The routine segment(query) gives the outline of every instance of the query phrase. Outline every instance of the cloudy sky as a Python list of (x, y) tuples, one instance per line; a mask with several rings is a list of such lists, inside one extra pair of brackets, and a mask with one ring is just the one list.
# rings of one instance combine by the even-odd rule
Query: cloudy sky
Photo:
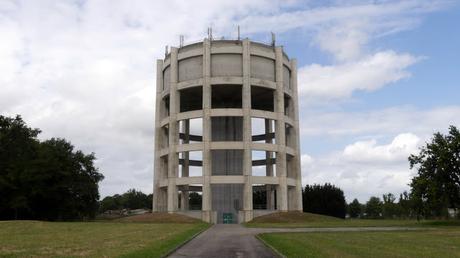
[(416, 151), (436, 131), (445, 132), (449, 125), (460, 126), (460, 3), (455, 1), (395, 1), (383, 0), (277, 1), (261, 0), (225, 1), (103, 1), (18, 1), (0, 0), (0, 115), (22, 115), (28, 124), (42, 129), (41, 138), (64, 137), (86, 152), (96, 152), (98, 169), (106, 176), (100, 187), (102, 196), (123, 192), (133, 187), (148, 193), (152, 192), (154, 116), (155, 60), (163, 57), (165, 45), (179, 45), (179, 35), (185, 35), (185, 43), (199, 41), (206, 36), (207, 27), (212, 26), (214, 37), (235, 38), (236, 26), (240, 24), (242, 36), (269, 43), (271, 31), (276, 33), (278, 44), (283, 45), (288, 55), (298, 59), (301, 115), (302, 174), (304, 184), (331, 182), (342, 188), (349, 201), (355, 198), (365, 202), (371, 195), (380, 195), (386, 192), (398, 193), (409, 189), (407, 185), (414, 172), (409, 170), (407, 156)]

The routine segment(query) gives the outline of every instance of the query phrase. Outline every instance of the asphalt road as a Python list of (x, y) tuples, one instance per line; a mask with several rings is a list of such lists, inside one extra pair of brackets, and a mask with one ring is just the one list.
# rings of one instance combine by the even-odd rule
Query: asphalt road
[(220, 257), (224, 258), (229, 257), (252, 257), (256, 258), (261, 257), (279, 257), (274, 253), (261, 242), (255, 238), (255, 233), (249, 229), (237, 224), (216, 224), (180, 248), (168, 257), (172, 258), (195, 257), (202, 257), (206, 258), (211, 257)]
[(196, 257), (212, 258), (217, 257), (221, 258), (234, 257), (249, 257), (253, 258), (266, 257), (280, 257), (255, 237), (256, 234), (263, 233), (288, 232), (343, 232), (366, 231), (390, 231), (413, 230), (420, 230), (416, 228), (396, 227), (358, 227), (318, 228), (247, 228), (237, 224), (216, 224), (174, 252), (169, 257), (173, 258)]

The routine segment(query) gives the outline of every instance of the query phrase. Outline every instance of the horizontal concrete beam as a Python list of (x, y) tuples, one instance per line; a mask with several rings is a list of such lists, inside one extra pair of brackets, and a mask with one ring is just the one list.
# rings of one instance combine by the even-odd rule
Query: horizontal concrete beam
[(266, 140), (268, 137), (268, 139), (272, 139), (275, 138), (275, 133), (268, 133), (268, 134), (252, 135), (252, 141), (259, 141)]
[[(203, 162), (199, 160), (188, 160), (189, 164), (189, 166), (195, 166), (202, 167)], [(183, 165), (185, 164), (185, 160), (183, 159), (179, 159), (179, 165)]]

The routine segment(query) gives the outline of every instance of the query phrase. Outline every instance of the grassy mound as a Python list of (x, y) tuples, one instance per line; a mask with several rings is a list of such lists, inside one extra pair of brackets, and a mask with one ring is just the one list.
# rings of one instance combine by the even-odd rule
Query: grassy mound
[(282, 212), (274, 213), (258, 217), (253, 219), (249, 224), (254, 223), (305, 223), (326, 222), (338, 222), (343, 220), (338, 218), (318, 214), (298, 212), (299, 211), (293, 211), (291, 212)]
[(113, 221), (126, 222), (133, 222), (154, 223), (202, 223), (202, 221), (197, 219), (182, 215), (178, 214), (171, 214), (164, 212), (153, 212), (155, 213), (150, 213), (138, 215), (129, 216), (113, 220)]

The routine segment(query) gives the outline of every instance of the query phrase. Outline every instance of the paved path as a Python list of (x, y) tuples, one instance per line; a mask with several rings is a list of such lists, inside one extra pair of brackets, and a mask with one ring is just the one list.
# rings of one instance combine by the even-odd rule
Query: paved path
[(229, 257), (252, 257), (256, 258), (261, 257), (279, 257), (255, 237), (256, 234), (263, 233), (288, 232), (341, 232), (345, 231), (349, 232), (364, 231), (384, 231), (407, 230), (419, 230), (415, 228), (395, 227), (353, 227), (331, 228), (247, 228), (237, 224), (216, 224), (174, 252), (169, 257), (173, 258), (194, 257), (203, 257), (207, 258), (216, 257), (220, 257), (224, 258)]
[(220, 257), (224, 258), (229, 257), (277, 257), (274, 253), (261, 242), (255, 238), (255, 233), (240, 225), (236, 224), (216, 224), (189, 242), (168, 257), (176, 258), (181, 257)]

